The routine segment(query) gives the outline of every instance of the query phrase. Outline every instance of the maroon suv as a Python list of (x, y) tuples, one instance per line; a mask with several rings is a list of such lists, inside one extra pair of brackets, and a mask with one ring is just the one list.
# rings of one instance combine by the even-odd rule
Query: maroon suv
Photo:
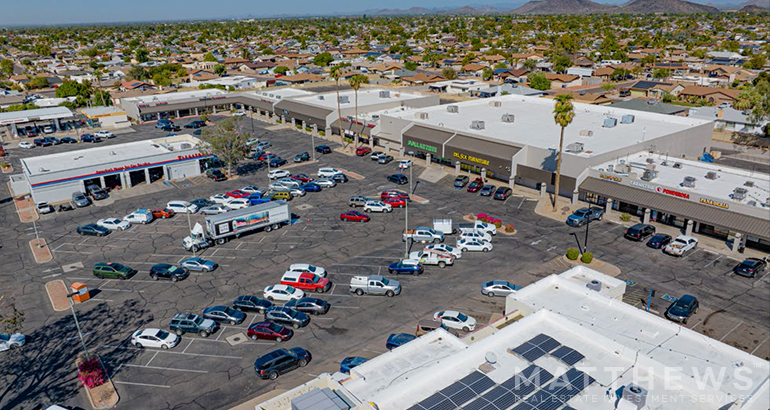
[(280, 342), (288, 340), (293, 336), (293, 330), (287, 328), (276, 323), (270, 322), (258, 322), (248, 327), (247, 335), (254, 340), (264, 339), (273, 340)]

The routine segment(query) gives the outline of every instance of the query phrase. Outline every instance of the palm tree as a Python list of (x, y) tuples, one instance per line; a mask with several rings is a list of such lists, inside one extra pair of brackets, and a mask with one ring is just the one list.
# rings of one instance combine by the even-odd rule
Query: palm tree
[[(355, 147), (357, 148), (359, 143), (358, 120), (358, 104), (357, 93), (361, 85), (369, 83), (369, 78), (362, 74), (357, 74), (352, 76), (349, 80), (350, 86), (354, 90), (355, 94), (355, 115), (353, 123), (356, 128), (355, 137)], [(371, 144), (371, 137), (370, 139), (370, 146)]]
[(330, 77), (335, 80), (336, 86), (338, 121), (339, 130), (341, 141), (343, 137), (341, 114), (340, 102), (339, 93), (339, 81), (344, 69), (351, 65), (348, 63), (341, 63), (334, 66), (330, 68)]
[(560, 171), (564, 138), (564, 129), (573, 121), (575, 114), (574, 107), (571, 101), (574, 98), (569, 94), (563, 94), (556, 96), (556, 102), (553, 113), (554, 113), (554, 120), (557, 125), (561, 127), (559, 146), (556, 169), (556, 175), (554, 187), (553, 212), (556, 212), (557, 202), (559, 193), (560, 177)]

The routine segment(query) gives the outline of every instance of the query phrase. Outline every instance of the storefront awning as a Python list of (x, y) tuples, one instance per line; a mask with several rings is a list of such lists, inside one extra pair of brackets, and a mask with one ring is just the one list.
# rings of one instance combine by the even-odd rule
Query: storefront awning
[(494, 142), (462, 134), (457, 134), (446, 144), (444, 152), (445, 157), (453, 161), (459, 160), (464, 163), (471, 164), (487, 168), (487, 170), (503, 174), (511, 175), (511, 169), (512, 157), (520, 151), (520, 147), (509, 145), (499, 142)]
[(626, 202), (689, 219), (747, 234), (761, 239), (770, 240), (770, 219), (764, 219), (716, 208), (706, 205), (676, 198), (637, 188), (589, 177), (580, 185), (579, 190)]
[[(346, 135), (353, 135), (357, 131), (359, 135), (363, 135), (370, 136), (372, 128), (365, 124), (353, 124), (352, 122), (343, 120), (343, 129)], [(339, 134), (339, 120), (334, 120), (330, 126), (333, 132)]]
[(453, 132), (436, 129), (419, 125), (414, 125), (403, 133), (403, 139), (402, 143), (405, 151), (417, 151), (430, 154), (435, 157), (444, 157), (442, 147), (445, 142), (455, 134)]
[(319, 127), (326, 128), (326, 118), (333, 110), (289, 100), (284, 100), (279, 102), (275, 106), (275, 114), (280, 115), (286, 115), (287, 119), (294, 118), (300, 120), (304, 120), (319, 125)]

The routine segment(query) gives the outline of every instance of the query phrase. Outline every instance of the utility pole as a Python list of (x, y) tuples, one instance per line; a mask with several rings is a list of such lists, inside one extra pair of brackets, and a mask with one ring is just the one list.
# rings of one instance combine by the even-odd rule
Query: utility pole
[(78, 293), (73, 292), (68, 294), (67, 295), (76, 328), (87, 360), (90, 360), (90, 356), (85, 342), (83, 336), (76, 313), (74, 309), (74, 303), (72, 297)]
[(311, 149), (312, 161), (315, 162), (316, 158), (315, 153), (314, 134), (311, 129)]
[[(186, 212), (188, 224), (188, 226), (190, 233), (190, 238), (193, 239), (193, 234), (192, 230), (191, 219), (189, 210), (189, 208), (187, 212)], [(195, 258), (196, 254), (196, 247), (194, 246), (192, 246), (193, 255)]]
[(33, 219), (32, 222), (36, 240), (36, 245), (38, 248), (42, 248), (42, 244), (41, 246), (39, 235), (36, 224), (35, 219)]
[[(408, 217), (409, 201), (407, 198), (405, 201), (405, 221), (404, 234), (406, 234), (408, 229)], [(408, 260), (409, 242), (410, 238), (409, 237), (405, 237), (404, 241), (405, 245), (405, 251), (404, 258)]]

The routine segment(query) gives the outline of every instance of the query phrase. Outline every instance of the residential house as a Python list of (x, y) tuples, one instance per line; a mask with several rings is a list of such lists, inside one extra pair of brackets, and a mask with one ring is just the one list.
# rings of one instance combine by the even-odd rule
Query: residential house
[(699, 86), (688, 86), (679, 92), (679, 97), (687, 99), (703, 99), (709, 103), (720, 104), (725, 102), (731, 104), (736, 101), (740, 92), (739, 90)]
[(124, 92), (127, 91), (144, 91), (155, 90), (159, 88), (155, 85), (141, 81), (135, 80), (133, 81), (126, 81), (120, 83), (119, 90)]
[(300, 74), (292, 75), (277, 77), (275, 82), (276, 86), (287, 85), (293, 85), (309, 83), (320, 82), (324, 80), (324, 77), (314, 74)]
[(612, 103), (610, 106), (614, 108), (628, 109), (653, 113), (678, 116), (687, 116), (689, 112), (689, 107), (664, 103), (656, 99), (629, 99)]
[(547, 79), (551, 81), (551, 89), (555, 89), (568, 88), (566, 87), (581, 85), (581, 77), (576, 75), (562, 74), (546, 73), (545, 76)]
[(419, 85), (437, 82), (443, 81), (447, 80), (443, 77), (435, 74), (426, 73), (422, 72), (418, 72), (418, 73), (412, 76), (406, 77), (402, 77), (401, 80), (409, 84), (415, 85)]
[(689, 116), (694, 118), (715, 121), (715, 130), (720, 131), (746, 133), (758, 135), (762, 135), (767, 132), (766, 127), (768, 127), (768, 120), (755, 124), (751, 121), (746, 113), (729, 107), (717, 108), (719, 107), (697, 107), (690, 109)]
[(486, 65), (474, 63), (470, 63), (462, 66), (460, 70), (462, 74), (475, 76), (480, 78), (483, 74), (483, 72), (487, 67)]
[(522, 68), (517, 68), (511, 69), (505, 72), (500, 74), (499, 77), (506, 83), (523, 83), (527, 82), (527, 77), (530, 72), (529, 70)]

